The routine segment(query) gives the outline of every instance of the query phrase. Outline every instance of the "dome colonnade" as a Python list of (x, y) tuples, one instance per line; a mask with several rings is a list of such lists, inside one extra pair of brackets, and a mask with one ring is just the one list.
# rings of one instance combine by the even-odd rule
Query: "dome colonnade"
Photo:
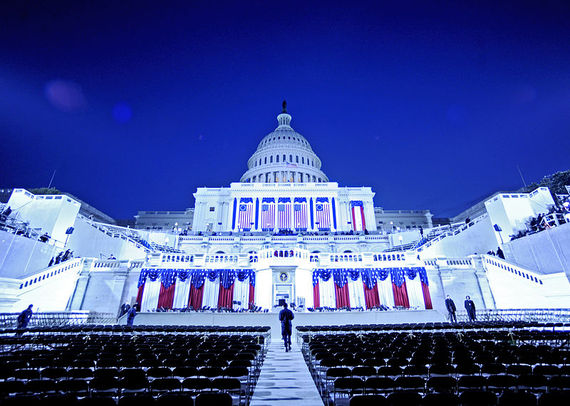
[(239, 182), (248, 183), (257, 183), (320, 182), (328, 182), (328, 178), (321, 170), (321, 161), (312, 149), (305, 137), (295, 131), (290, 125), (292, 117), (286, 111), (286, 103), (284, 102), (283, 112), (277, 116), (278, 126), (275, 130), (264, 137), (259, 144), (257, 149), (248, 161), (248, 169), (241, 178)]

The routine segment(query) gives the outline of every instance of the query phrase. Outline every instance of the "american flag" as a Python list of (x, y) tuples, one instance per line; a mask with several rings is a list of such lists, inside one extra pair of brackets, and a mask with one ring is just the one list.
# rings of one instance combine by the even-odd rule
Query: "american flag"
[(242, 201), (245, 199), (241, 199), (239, 206), (238, 227), (240, 229), (248, 230), (252, 228), (253, 216), (253, 199), (246, 199), (246, 201)]
[(281, 229), (290, 229), (291, 227), (291, 205), (290, 201), (286, 203), (279, 203), (278, 206), (278, 228)]
[(297, 229), (307, 229), (308, 220), (307, 219), (307, 207), (306, 202), (302, 203), (295, 203), (294, 206), (294, 227)]
[(361, 231), (366, 229), (366, 225), (364, 211), (364, 206), (362, 201), (350, 201), (353, 229), (355, 231)]
[(273, 230), (275, 227), (275, 205), (274, 201), (272, 202), (263, 202), (261, 210), (261, 226), (263, 230)]
[(328, 199), (324, 200), (325, 199), (317, 199), (316, 206), (316, 222), (319, 229), (330, 229), (331, 222), (330, 217), (330, 211)]

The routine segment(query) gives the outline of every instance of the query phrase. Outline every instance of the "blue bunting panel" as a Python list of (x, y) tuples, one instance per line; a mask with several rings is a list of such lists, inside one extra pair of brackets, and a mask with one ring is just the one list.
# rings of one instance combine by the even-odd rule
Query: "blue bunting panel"
[(218, 270), (213, 269), (209, 269), (206, 273), (206, 277), (212, 282), (213, 282), (218, 278), (219, 274)]
[(362, 279), (368, 289), (371, 289), (375, 287), (377, 283), (377, 272), (372, 269), (369, 268), (361, 270), (361, 273)]
[(404, 268), (377, 268), (355, 269), (336, 268), (334, 269), (317, 269), (313, 271), (313, 286), (317, 285), (319, 280), (328, 281), (332, 275), (337, 286), (341, 288), (346, 284), (349, 278), (354, 281), (356, 281), (360, 275), (366, 285), (370, 289), (376, 286), (377, 280), (385, 281), (391, 274), (391, 270), (397, 270), (397, 273), (404, 277)]
[(177, 271), (173, 269), (166, 269), (161, 272), (161, 281), (164, 287), (167, 288), (174, 284), (176, 281), (177, 275)]
[(193, 285), (195, 289), (200, 289), (203, 285), (204, 284), (207, 272), (206, 270), (196, 270), (192, 272), (191, 281), (192, 287)]
[(419, 268), (420, 281), (426, 285), (427, 286), (429, 286), (429, 282), (428, 280), (427, 273), (424, 267), (420, 267), (422, 268)]
[(220, 271), (220, 283), (225, 289), (229, 289), (234, 283), (236, 275), (235, 270), (223, 269), (221, 270)]
[(178, 278), (181, 282), (185, 282), (186, 280), (192, 276), (192, 271), (187, 269), (185, 270), (178, 270)]
[(391, 268), (390, 270), (392, 283), (398, 287), (401, 287), (405, 281), (404, 276), (404, 270), (401, 268)]
[(138, 282), (138, 288), (146, 283), (147, 278), (154, 282), (159, 278), (166, 289), (179, 279), (182, 283), (186, 281), (190, 278), (191, 285), (198, 289), (202, 287), (206, 278), (213, 282), (220, 276), (223, 287), (227, 289), (233, 284), (236, 276), (241, 282), (248, 278), (250, 285), (255, 286), (255, 271), (252, 269), (187, 269), (162, 269), (142, 268)]
[(359, 277), (361, 272), (357, 269), (346, 269), (348, 276), (352, 281), (354, 281), (358, 280)]
[(347, 271), (348, 270), (342, 269), (334, 269), (333, 272), (333, 276), (335, 284), (340, 288), (344, 287), (348, 282)]
[(414, 280), (417, 275), (418, 269), (419, 268), (407, 268), (404, 270), (406, 277), (410, 280)]

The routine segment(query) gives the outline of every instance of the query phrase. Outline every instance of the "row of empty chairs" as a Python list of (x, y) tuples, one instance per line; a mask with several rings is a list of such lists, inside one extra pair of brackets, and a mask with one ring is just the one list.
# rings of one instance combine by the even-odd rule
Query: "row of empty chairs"
[(207, 395), (226, 394), (234, 404), (248, 404), (260, 371), (267, 348), (267, 329), (260, 328), (258, 333), (250, 333), (246, 330), (238, 332), (213, 328), (203, 328), (200, 334), (196, 331), (186, 332), (171, 328), (167, 329), (140, 329), (136, 331), (96, 329), (92, 332), (74, 329), (67, 333), (60, 329), (27, 330), (23, 336), (0, 334), (0, 404), (12, 404), (26, 398), (31, 402), (44, 402), (59, 395), (69, 401), (91, 402), (85, 399), (98, 399), (102, 402), (123, 402), (135, 397), (155, 404), (166, 394), (178, 394), (180, 399), (195, 402), (201, 394), (203, 400)]
[(570, 323), (566, 322), (557, 322), (547, 323), (523, 321), (477, 321), (469, 323), (431, 322), (421, 323), (378, 324), (357, 324), (313, 326), (301, 326), (297, 327), (298, 332), (303, 333), (311, 333), (320, 334), (325, 333), (356, 332), (363, 331), (367, 332), (378, 331), (419, 331), (442, 330), (466, 330), (489, 329), (515, 329), (532, 328), (559, 329), (570, 328)]
[[(187, 325), (136, 325), (131, 327), (126, 325), (103, 325), (81, 324), (79, 325), (65, 324), (57, 326), (31, 326), (26, 329), (27, 334), (55, 334), (59, 333), (66, 334), (105, 333), (113, 334), (124, 333), (130, 334), (135, 333), (163, 333), (208, 334), (212, 333), (221, 334), (237, 334), (241, 333), (254, 334), (268, 334), (271, 327), (263, 326), (256, 327), (250, 326), (209, 326)], [(4, 328), (0, 330), (0, 335), (13, 335), (17, 332), (17, 328)], [(16, 325), (17, 314), (13, 314), (13, 326)]]
[[(545, 404), (550, 400), (567, 395), (564, 391), (570, 388), (570, 333), (567, 329), (533, 323), (526, 323), (518, 328), (506, 328), (504, 324), (473, 329), (431, 329), (420, 323), (416, 331), (406, 326), (400, 330), (396, 324), (385, 330), (374, 327), (368, 331), (364, 325), (353, 329), (342, 326), (328, 326), (321, 332), (310, 327), (298, 329), (306, 362), (325, 403), (347, 403), (352, 397), (354, 402), (377, 402), (383, 404), (505, 404), (516, 398), (519, 406)], [(468, 403), (469, 397), (479, 400), (474, 403)]]

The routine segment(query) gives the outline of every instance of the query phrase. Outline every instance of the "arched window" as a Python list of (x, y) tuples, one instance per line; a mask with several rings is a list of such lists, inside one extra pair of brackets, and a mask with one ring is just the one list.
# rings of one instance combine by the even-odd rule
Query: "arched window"
[(286, 162), (286, 156), (287, 155), (283, 154), (283, 162)]
[(299, 157), (297, 154), (296, 159), (296, 163), (299, 163)]
[(293, 160), (292, 155), (291, 154), (289, 158), (289, 159), (292, 164)]
[(302, 164), (304, 164), (304, 157), (301, 158)]
[(273, 156), (270, 156), (270, 163), (273, 163)]
[(264, 163), (267, 164), (267, 157), (264, 158)]
[(279, 160), (279, 155), (276, 155), (276, 161), (278, 164)]

